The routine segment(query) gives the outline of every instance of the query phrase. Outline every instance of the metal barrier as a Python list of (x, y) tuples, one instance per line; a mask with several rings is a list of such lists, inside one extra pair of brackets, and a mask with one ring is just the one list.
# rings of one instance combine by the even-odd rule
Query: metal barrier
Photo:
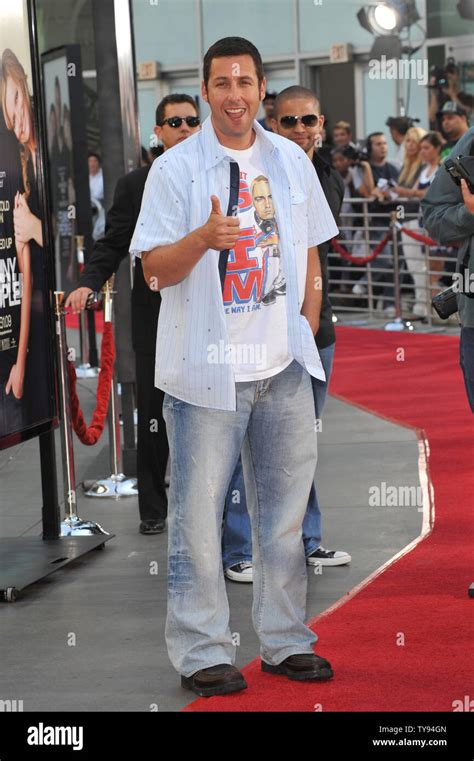
[[(456, 263), (456, 249), (442, 246), (432, 246), (409, 237), (409, 233), (427, 234), (420, 225), (419, 201), (409, 200), (410, 211), (405, 211), (405, 206), (401, 200), (390, 202), (385, 211), (375, 213), (369, 207), (375, 199), (349, 198), (344, 200), (339, 227), (341, 233), (328, 257), (329, 277), (329, 293), (335, 314), (351, 313), (353, 320), (377, 321), (394, 318), (399, 321), (422, 321), (430, 327), (442, 323), (431, 308), (431, 298), (441, 290), (449, 286)], [(387, 233), (391, 233), (391, 239), (373, 261), (362, 263), (381, 242)], [(341, 246), (351, 255), (352, 261), (348, 262), (334, 249)], [(440, 282), (440, 278), (447, 278), (446, 282)], [(412, 210), (417, 205), (418, 211)]]

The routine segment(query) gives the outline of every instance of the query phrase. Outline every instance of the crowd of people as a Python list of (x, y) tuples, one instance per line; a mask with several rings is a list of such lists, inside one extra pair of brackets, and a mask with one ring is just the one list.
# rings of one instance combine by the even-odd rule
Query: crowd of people
[[(339, 218), (342, 240), (349, 253), (357, 259), (367, 257), (388, 230), (391, 210), (397, 209), (405, 229), (421, 232), (423, 227), (420, 215), (420, 205), (440, 166), (454, 146), (469, 128), (469, 110), (457, 101), (445, 100), (438, 114), (440, 129), (427, 131), (417, 125), (408, 117), (389, 117), (385, 124), (396, 147), (395, 155), (388, 159), (390, 149), (387, 136), (383, 131), (373, 132), (362, 141), (355, 143), (351, 123), (339, 120), (330, 130), (323, 129), (319, 154), (340, 174), (344, 184), (344, 200)], [(402, 231), (400, 235), (401, 273), (406, 292), (412, 294), (411, 311), (415, 317), (427, 318), (431, 297), (447, 284), (455, 255), (450, 247), (433, 246), (428, 248)], [(329, 270), (333, 293), (345, 295), (340, 302), (352, 306), (364, 306), (367, 293), (368, 272), (361, 274), (361, 268), (356, 263), (352, 265), (335, 253), (330, 253)], [(392, 317), (395, 313), (394, 303), (393, 260), (391, 244), (387, 244), (372, 265), (371, 277), (375, 294), (380, 293), (384, 314)], [(266, 117), (261, 123), (267, 128), (271, 126)], [(364, 218), (363, 200), (368, 201)], [(266, 94), (273, 99), (277, 93)]]

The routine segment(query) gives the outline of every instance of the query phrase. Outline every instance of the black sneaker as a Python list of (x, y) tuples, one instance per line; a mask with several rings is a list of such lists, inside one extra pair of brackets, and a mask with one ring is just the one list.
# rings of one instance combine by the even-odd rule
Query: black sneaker
[(247, 561), (243, 561), (239, 563), (232, 566), (225, 570), (225, 577), (231, 580), (239, 582), (249, 583), (253, 583), (253, 570), (252, 563)]
[(140, 533), (148, 535), (162, 533), (165, 529), (166, 521), (163, 519), (159, 520), (146, 520), (141, 522), (139, 529)]
[(306, 560), (308, 565), (312, 565), (317, 566), (317, 565), (328, 566), (338, 566), (347, 564), (351, 561), (351, 557), (346, 551), (327, 551), (321, 546), (308, 556)]

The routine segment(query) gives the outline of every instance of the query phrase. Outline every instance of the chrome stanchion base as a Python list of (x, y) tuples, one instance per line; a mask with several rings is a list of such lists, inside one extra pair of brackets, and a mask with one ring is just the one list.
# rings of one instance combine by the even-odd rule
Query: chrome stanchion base
[(85, 496), (91, 497), (110, 498), (118, 499), (122, 497), (138, 496), (137, 478), (128, 478), (123, 474), (110, 475), (107, 479), (101, 479), (94, 482), (90, 485), (84, 482)]
[(93, 367), (89, 364), (82, 364), (76, 368), (76, 376), (79, 378), (88, 378), (97, 377), (99, 374), (99, 368)]
[(93, 521), (81, 520), (76, 514), (70, 518), (67, 518), (61, 522), (60, 531), (60, 537), (75, 536), (87, 536), (104, 534), (108, 536), (109, 532), (105, 531), (99, 524)]
[(411, 322), (400, 317), (398, 317), (391, 321), (386, 323), (383, 329), (387, 331), (397, 332), (410, 331), (414, 331), (414, 326)]

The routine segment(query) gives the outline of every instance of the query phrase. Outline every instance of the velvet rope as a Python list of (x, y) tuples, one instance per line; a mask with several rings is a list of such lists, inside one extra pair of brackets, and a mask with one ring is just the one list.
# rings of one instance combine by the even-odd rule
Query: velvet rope
[(76, 387), (77, 376), (74, 364), (68, 360), (68, 369), (69, 389), (73, 428), (82, 443), (89, 446), (97, 443), (103, 431), (109, 402), (115, 358), (115, 348), (113, 331), (111, 322), (105, 322), (101, 348), (101, 367), (98, 380), (97, 395), (97, 402), (90, 426), (86, 424), (77, 394)]
[(335, 251), (340, 254), (341, 257), (355, 264), (362, 265), (372, 261), (378, 256), (390, 240), (392, 236), (391, 232), (388, 232), (384, 238), (380, 241), (369, 256), (365, 257), (355, 257), (348, 252), (334, 237), (331, 242), (331, 243)]
[(436, 243), (435, 241), (428, 237), (424, 235), (414, 232), (414, 231), (404, 227), (400, 227), (401, 232), (414, 239), (422, 243), (432, 246), (439, 247), (440, 244)]

